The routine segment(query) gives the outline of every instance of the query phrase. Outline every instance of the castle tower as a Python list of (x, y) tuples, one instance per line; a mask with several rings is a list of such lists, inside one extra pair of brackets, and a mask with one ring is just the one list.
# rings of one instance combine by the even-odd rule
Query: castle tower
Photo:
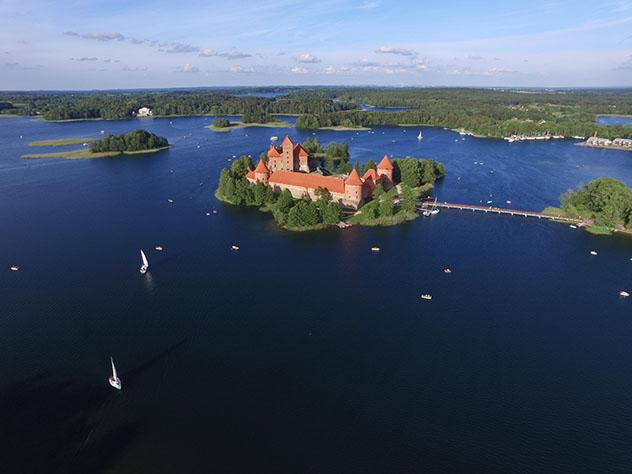
[(270, 145), (270, 147), (267, 153), (268, 159), (269, 169), (273, 172), (280, 168), (280, 163), (282, 160), (282, 156), (280, 152), (274, 145)]
[(345, 181), (345, 201), (350, 205), (356, 208), (359, 207), (362, 201), (362, 191), (363, 183), (356, 169), (354, 168), (347, 179)]
[(377, 171), (379, 176), (385, 176), (391, 185), (393, 180), (393, 171), (394, 167), (390, 159), (389, 159), (388, 155), (384, 155), (383, 159), (380, 162), (377, 166)]
[(260, 160), (256, 167), (254, 171), (255, 181), (258, 182), (262, 182), (267, 185), (270, 175), (269, 169), (268, 168), (263, 160)]
[(303, 172), (310, 173), (309, 162), (309, 154), (299, 143), (295, 147), (295, 152), (298, 163), (298, 170)]
[(282, 150), (279, 170), (290, 171), (295, 171), (294, 162), (294, 145), (290, 138), (286, 135), (282, 143)]

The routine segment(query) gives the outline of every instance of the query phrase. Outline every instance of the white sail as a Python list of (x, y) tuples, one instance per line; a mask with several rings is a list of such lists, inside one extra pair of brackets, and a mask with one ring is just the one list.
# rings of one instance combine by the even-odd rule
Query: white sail
[(418, 140), (422, 140), (423, 136), (422, 138), (422, 132), (420, 131), (417, 137)]
[(111, 356), (112, 374), (112, 378), (113, 380), (117, 380), (118, 379), (116, 369)]
[(143, 250), (140, 250), (140, 252), (142, 260), (144, 266), (147, 267), (149, 266), (148, 261), (145, 254), (144, 254)]

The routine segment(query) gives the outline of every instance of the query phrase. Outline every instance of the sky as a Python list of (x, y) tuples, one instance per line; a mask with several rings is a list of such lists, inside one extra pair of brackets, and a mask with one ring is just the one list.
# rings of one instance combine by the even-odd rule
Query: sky
[(534, 87), (594, 87), (632, 86), (632, 0), (464, 1), (308, 0), (179, 0), (0, 0), (0, 90), (153, 88), (206, 86), (337, 85)]

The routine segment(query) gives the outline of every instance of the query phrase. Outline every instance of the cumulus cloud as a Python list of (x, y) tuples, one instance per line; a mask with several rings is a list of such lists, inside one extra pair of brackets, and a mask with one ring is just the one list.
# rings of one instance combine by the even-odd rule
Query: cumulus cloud
[(175, 42), (171, 44), (163, 50), (167, 53), (192, 53), (200, 51), (200, 47), (195, 45), (180, 43)]
[(71, 60), (81, 62), (85, 62), (96, 61), (99, 59), (96, 57), (82, 57), (78, 58), (71, 58)]
[(243, 52), (235, 51), (222, 52), (218, 52), (208, 49), (202, 49), (199, 54), (200, 57), (222, 57), (229, 60), (245, 59), (246, 58), (252, 57), (252, 54)]
[(353, 72), (357, 70), (357, 68), (352, 66), (343, 66), (335, 67), (331, 65), (328, 65), (323, 71), (325, 74), (330, 75), (343, 74), (347, 74)]
[(290, 71), (293, 73), (298, 74), (306, 74), (309, 72), (308, 69), (298, 66), (293, 66)]
[(314, 55), (310, 53), (304, 53), (297, 55), (294, 57), (295, 61), (299, 62), (300, 63), (319, 63), (321, 60)]
[(192, 65), (193, 64), (187, 63), (182, 67), (181, 72), (188, 73), (196, 73), (200, 72), (199, 68)]
[(506, 68), (503, 68), (493, 67), (483, 72), (483, 75), (493, 76), (497, 76), (508, 75), (517, 73), (517, 71)]
[(94, 32), (81, 34), (73, 31), (67, 31), (62, 34), (69, 36), (75, 36), (80, 37), (86, 39), (90, 39), (98, 41), (121, 41), (127, 39), (124, 35), (118, 32)]
[(251, 67), (244, 67), (240, 65), (236, 65), (230, 67), (229, 71), (233, 73), (254, 73), (255, 69)]
[(390, 54), (406, 56), (413, 56), (417, 53), (411, 50), (399, 47), (385, 46), (381, 46), (375, 50), (375, 53), (382, 54)]

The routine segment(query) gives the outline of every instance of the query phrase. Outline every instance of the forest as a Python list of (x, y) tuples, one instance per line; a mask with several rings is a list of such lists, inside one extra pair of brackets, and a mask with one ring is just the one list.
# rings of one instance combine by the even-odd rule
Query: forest
[[(603, 138), (632, 137), (632, 127), (597, 125), (597, 115), (632, 115), (632, 89), (561, 89), (555, 90), (533, 89), (411, 88), (353, 87), (315, 87), (311, 88), (290, 88), (285, 95), (274, 97), (260, 97), (229, 89), (158, 90), (79, 92), (0, 92), (0, 114), (19, 115), (36, 115), (48, 120), (103, 119), (120, 119), (133, 118), (139, 107), (151, 107), (155, 116), (200, 115), (241, 115), (243, 123), (262, 123), (271, 121), (273, 116), (281, 114), (297, 115), (297, 128), (309, 130), (325, 127), (430, 126), (466, 130), (481, 136), (499, 138), (512, 135), (555, 135), (588, 137), (596, 133)], [(359, 108), (360, 104), (382, 107), (405, 107), (411, 109), (397, 112), (366, 111)]]

